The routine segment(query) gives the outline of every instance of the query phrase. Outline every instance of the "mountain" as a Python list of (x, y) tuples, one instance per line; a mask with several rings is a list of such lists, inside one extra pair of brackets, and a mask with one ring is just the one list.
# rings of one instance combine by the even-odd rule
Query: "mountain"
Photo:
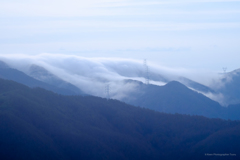
[[(177, 81), (183, 84), (189, 88), (195, 90), (199, 92), (207, 93), (211, 92), (209, 93), (215, 93), (217, 92), (213, 89), (209, 87), (192, 80), (185, 77), (173, 75), (171, 76), (170, 77), (155, 73), (151, 73), (150, 78), (149, 76), (150, 81), (152, 80), (157, 82), (168, 83), (172, 81)], [(145, 74), (140, 72), (141, 74), (137, 75), (140, 77), (147, 77), (144, 75)]]
[(215, 94), (216, 92), (215, 90), (209, 87), (192, 80), (182, 76), (177, 75), (173, 73), (167, 73), (166, 71), (162, 70), (156, 72), (156, 70), (151, 72), (148, 71), (148, 68), (145, 63), (145, 68), (138, 68), (138, 70), (136, 66), (128, 66), (127, 64), (125, 65), (121, 65), (116, 67), (116, 66), (111, 68), (111, 72), (112, 71), (117, 74), (124, 77), (128, 77), (128, 79), (136, 80), (136, 78), (140, 78), (142, 79), (148, 77), (150, 82), (154, 83), (163, 84), (173, 81), (177, 81), (183, 84), (191, 89), (195, 90), (199, 92), (206, 93), (211, 93)]
[(240, 69), (238, 69), (231, 72), (227, 73), (224, 74), (222, 79), (221, 80), (222, 86), (215, 89), (219, 92), (223, 94), (225, 98), (225, 102), (228, 104), (236, 104), (240, 103)]
[(137, 84), (138, 87), (136, 89), (133, 93), (129, 94), (129, 96), (122, 101), (133, 105), (151, 109), (162, 112), (171, 113), (187, 114), (194, 115), (200, 115), (212, 118), (226, 118), (226, 113), (225, 108), (218, 103), (197, 92), (190, 89), (184, 85), (176, 81), (169, 82), (165, 86), (147, 85), (140, 82), (133, 81), (129, 80), (125, 82), (130, 83)]
[(34, 78), (36, 79), (44, 82), (59, 88), (61, 88), (65, 89), (70, 90), (76, 94), (80, 95), (84, 95), (84, 92), (82, 91), (77, 87), (65, 81), (64, 81), (44, 68), (37, 65), (31, 65), (31, 67), (29, 69), (29, 75)]
[(235, 120), (240, 120), (239, 116), (240, 118), (240, 104), (235, 104), (233, 105), (229, 105), (227, 108), (228, 112), (227, 110), (227, 116), (230, 118), (228, 119)]
[(1, 61), (0, 62), (0, 68), (9, 68), (9, 67), (5, 62)]
[(20, 71), (9, 67), (5, 62), (1, 61), (0, 62), (0, 78), (6, 79), (8, 80), (12, 80), (22, 84), (26, 85), (30, 87), (39, 87), (52, 91), (56, 93), (67, 95), (76, 95), (76, 92), (73, 91), (65, 88), (61, 88), (51, 85), (48, 84), (40, 81), (31, 77)]
[[(210, 119), (200, 116), (174, 115), (161, 113), (147, 109), (136, 107), (114, 100), (109, 100), (101, 98), (88, 96), (64, 96), (39, 88), (29, 88), (16, 82), (0, 79), (0, 151), (0, 158), (6, 160), (39, 159), (59, 159), (63, 160), (94, 159), (138, 160), (140, 159), (155, 160), (180, 159), (178, 160), (195, 159), (202, 159), (219, 158), (218, 156), (210, 157), (205, 156), (206, 153), (228, 153), (236, 154), (236, 156), (231, 156), (232, 159), (239, 159), (240, 151), (239, 152), (240, 139), (239, 135), (240, 129), (240, 122), (236, 121), (226, 121), (218, 119)], [(180, 85), (174, 82), (173, 85)]]

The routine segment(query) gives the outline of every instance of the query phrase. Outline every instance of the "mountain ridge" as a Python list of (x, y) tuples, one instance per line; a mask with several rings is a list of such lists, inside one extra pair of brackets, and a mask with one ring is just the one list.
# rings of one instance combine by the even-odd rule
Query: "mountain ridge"
[[(137, 106), (149, 108), (157, 111), (169, 113), (189, 114), (194, 115), (199, 115), (206, 116), (211, 118), (215, 117), (216, 118), (226, 118), (225, 110), (219, 103), (212, 100), (208, 98), (202, 94), (192, 90), (187, 87), (179, 82), (175, 81), (172, 81), (163, 86), (148, 85), (141, 83), (136, 83), (138, 86), (137, 90), (139, 90), (132, 94), (134, 98), (126, 98), (122, 101)], [(126, 81), (126, 83), (135, 83), (134, 81)]]
[[(146, 109), (132, 106), (115, 100), (109, 100), (97, 97), (87, 96), (64, 96), (39, 88), (30, 88), (21, 84), (12, 81), (0, 79), (0, 117), (1, 121), (0, 126), (0, 140), (2, 145), (0, 145), (0, 157), (4, 159), (51, 159), (55, 158), (60, 159), (117, 159), (145, 159), (156, 160), (160, 158), (164, 160), (169, 158), (182, 160), (191, 157), (195, 159), (203, 159), (205, 154), (213, 150), (215, 154), (225, 149), (233, 143), (240, 142), (239, 136), (229, 141), (225, 141), (224, 137), (234, 135), (240, 131), (240, 122), (225, 121), (218, 119), (211, 119), (199, 116), (175, 115), (161, 113)], [(236, 144), (230, 151), (238, 155), (239, 149)], [(200, 150), (203, 146), (206, 147), (206, 142), (212, 142), (207, 149)], [(216, 135), (221, 136), (217, 139), (219, 147), (215, 147)], [(192, 149), (194, 145), (196, 149)]]

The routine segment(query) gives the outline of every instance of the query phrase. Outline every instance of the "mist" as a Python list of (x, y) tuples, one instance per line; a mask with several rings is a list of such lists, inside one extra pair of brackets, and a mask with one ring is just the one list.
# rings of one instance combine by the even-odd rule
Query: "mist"
[[(126, 59), (118, 58), (88, 58), (72, 55), (50, 54), (28, 55), (16, 55), (0, 55), (0, 60), (4, 61), (11, 67), (19, 70), (29, 75), (29, 68), (33, 65), (39, 65), (58, 77), (78, 87), (86, 93), (95, 96), (106, 97), (105, 88), (106, 84), (109, 84), (111, 98), (120, 100), (126, 97), (130, 93), (134, 92), (138, 86), (138, 83), (125, 83), (124, 80), (136, 80), (145, 83), (145, 69), (143, 64), (143, 60)], [(172, 80), (177, 80), (181, 77), (185, 77), (202, 84), (210, 87), (216, 84), (215, 82), (221, 83), (219, 82), (220, 75), (212, 71), (195, 70), (183, 68), (171, 68), (153, 63), (147, 60), (147, 67), (148, 65), (150, 83), (156, 85), (161, 86)], [(217, 98), (218, 96), (211, 93), (206, 93), (205, 95), (212, 99), (217, 100), (222, 98)]]

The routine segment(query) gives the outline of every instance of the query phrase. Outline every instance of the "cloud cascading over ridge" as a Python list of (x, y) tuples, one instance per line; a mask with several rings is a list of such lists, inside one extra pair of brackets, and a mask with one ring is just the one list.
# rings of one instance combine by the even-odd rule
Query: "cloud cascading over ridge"
[[(110, 90), (112, 98), (121, 99), (128, 95), (128, 93), (134, 92), (137, 85), (136, 83), (124, 83), (124, 80), (136, 80), (145, 83), (145, 69), (142, 60), (138, 60), (117, 58), (88, 58), (71, 55), (41, 54), (33, 56), (27, 55), (1, 55), (0, 60), (5, 61), (10, 66), (24, 72), (24, 73), (29, 74), (29, 69), (32, 65), (36, 65), (40, 66), (44, 68), (55, 75), (64, 80), (75, 85), (87, 93), (97, 96), (105, 97), (105, 88), (106, 84), (110, 84)], [(214, 77), (212, 73), (207, 75), (208, 79), (202, 75), (199, 75), (199, 72), (182, 68), (170, 68), (162, 66), (149, 62), (148, 62), (150, 82), (152, 84), (159, 85), (163, 85), (172, 80), (177, 80), (179, 76), (184, 76), (194, 80), (197, 79), (201, 84), (201, 79), (204, 84), (210, 84), (211, 80), (217, 77), (217, 73)]]

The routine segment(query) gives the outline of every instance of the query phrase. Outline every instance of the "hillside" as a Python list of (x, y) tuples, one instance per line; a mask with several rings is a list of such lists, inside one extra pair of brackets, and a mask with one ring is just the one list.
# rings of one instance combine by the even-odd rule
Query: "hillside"
[(126, 83), (131, 83), (138, 84), (137, 90), (122, 101), (133, 105), (151, 109), (162, 112), (171, 113), (187, 114), (194, 115), (200, 115), (212, 118), (226, 118), (226, 108), (223, 107), (218, 103), (210, 99), (203, 95), (192, 90), (188, 88), (182, 84), (176, 81), (170, 82), (163, 86), (149, 85), (144, 84), (140, 82), (128, 80)]
[(16, 69), (10, 68), (7, 64), (2, 61), (0, 61), (0, 78), (6, 79), (8, 80), (12, 80), (22, 84), (26, 85), (30, 87), (40, 87), (54, 92), (57, 93), (65, 95), (70, 95), (83, 94), (79, 89), (79, 92), (74, 91), (63, 87), (59, 87), (45, 83), (29, 76), (22, 72)]
[[(237, 156), (231, 156), (232, 159), (239, 159), (240, 137), (237, 136), (240, 130), (240, 122), (226, 121), (218, 119), (210, 119), (198, 116), (174, 115), (161, 113), (146, 109), (131, 106), (115, 100), (108, 100), (96, 97), (66, 96), (60, 95), (38, 88), (32, 89), (12, 81), (0, 79), (0, 151), (1, 159), (69, 159), (134, 159), (194, 159), (210, 158), (203, 154), (208, 153), (233, 153)], [(232, 137), (227, 139), (225, 137)]]

